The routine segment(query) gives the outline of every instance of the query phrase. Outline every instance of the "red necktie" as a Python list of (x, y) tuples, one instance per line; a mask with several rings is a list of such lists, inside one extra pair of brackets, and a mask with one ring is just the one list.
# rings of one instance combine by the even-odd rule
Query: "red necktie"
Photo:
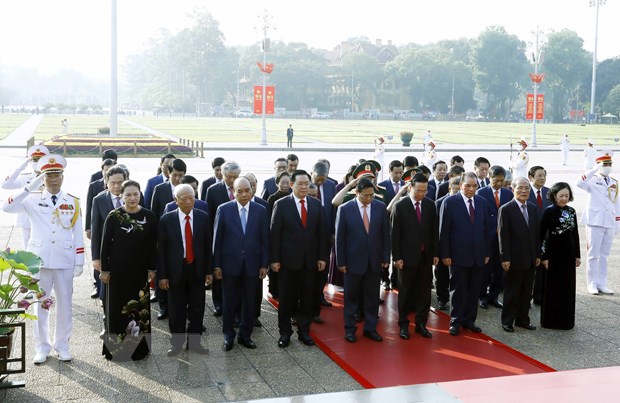
[(415, 206), (417, 218), (419, 223), (421, 223), (421, 219), (422, 219), (421, 215), (420, 202), (416, 202), (416, 206)]
[(475, 222), (475, 210), (471, 199), (468, 200), (469, 206), (469, 210), (470, 220), (472, 224)]
[(301, 199), (303, 200), (300, 200), (301, 206), (301, 219), (303, 227), (306, 228), (307, 215), (307, 211), (305, 205), (305, 200)]
[(320, 202), (321, 200), (321, 204), (323, 204), (321, 194), (321, 189), (320, 191), (321, 186), (317, 186), (317, 197)]
[(363, 221), (366, 232), (369, 233), (369, 218), (367, 212), (367, 206), (365, 205), (363, 205)]
[(233, 200), (234, 198), (234, 196), (232, 188), (228, 188), (228, 192), (229, 200)]
[(193, 247), (193, 239), (190, 221), (190, 216), (186, 214), (185, 221), (186, 219), (185, 228), (185, 232), (186, 254), (186, 263), (193, 263), (194, 258)]
[(495, 202), (498, 209), (500, 206), (499, 194), (499, 190), (495, 190), (494, 192)]
[(543, 204), (541, 195), (541, 191), (539, 189), (537, 192), (537, 200), (538, 206), (541, 210), (543, 208)]

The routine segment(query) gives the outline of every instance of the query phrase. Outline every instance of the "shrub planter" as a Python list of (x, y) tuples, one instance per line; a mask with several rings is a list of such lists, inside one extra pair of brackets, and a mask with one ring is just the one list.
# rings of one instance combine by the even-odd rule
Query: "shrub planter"
[(409, 147), (412, 139), (413, 137), (413, 132), (404, 131), (400, 133), (400, 137), (403, 146)]

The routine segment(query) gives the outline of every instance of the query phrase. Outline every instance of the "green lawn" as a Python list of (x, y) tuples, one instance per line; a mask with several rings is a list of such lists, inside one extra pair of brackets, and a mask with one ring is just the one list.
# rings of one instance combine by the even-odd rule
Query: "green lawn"
[[(37, 140), (47, 140), (55, 136), (62, 135), (61, 121), (66, 118), (68, 123), (68, 134), (91, 134), (96, 135), (99, 127), (109, 126), (109, 117), (98, 115), (47, 115), (42, 120), (36, 130), (34, 135)], [(144, 134), (142, 130), (133, 127), (119, 120), (118, 125), (118, 132), (129, 135)]]
[[(439, 143), (470, 144), (509, 144), (512, 138), (513, 143), (522, 136), (530, 143), (532, 128), (531, 123), (445, 122), (395, 121), (367, 121), (287, 119), (267, 119), (268, 142), (285, 142), (286, 129), (290, 122), (295, 130), (295, 142), (358, 143), (372, 143), (377, 136), (394, 136), (392, 142), (400, 142), (398, 135), (402, 130), (413, 131), (414, 135), (413, 143), (420, 143), (426, 130), (430, 129), (435, 140)], [(261, 119), (205, 118), (131, 117), (134, 122), (183, 138), (209, 142), (256, 142), (260, 139)], [(544, 124), (538, 123), (537, 128), (537, 142), (541, 145), (558, 144), (560, 136), (568, 132), (572, 145), (583, 144), (587, 138), (594, 138), (597, 145), (614, 143), (614, 138), (620, 136), (620, 125), (602, 125)]]
[(0, 114), (0, 139), (4, 139), (10, 134), (26, 120), (31, 117), (31, 114), (21, 113), (23, 114), (10, 114), (6, 113), (4, 114)]

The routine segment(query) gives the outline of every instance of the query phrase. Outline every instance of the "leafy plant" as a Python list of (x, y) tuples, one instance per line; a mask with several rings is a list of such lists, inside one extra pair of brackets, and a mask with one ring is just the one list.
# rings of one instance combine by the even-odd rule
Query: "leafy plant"
[[(39, 285), (39, 279), (35, 277), (42, 265), (42, 259), (34, 253), (26, 251), (13, 251), (7, 249), (0, 252), (0, 310), (22, 308), (27, 311), (32, 304), (40, 303), (43, 309), (48, 309), (53, 305), (53, 301)], [(38, 319), (35, 315), (26, 312), (19, 314), (0, 315), (0, 323), (14, 323), (22, 319)], [(1, 327), (0, 334), (10, 333), (11, 327)], [(33, 297), (30, 301), (27, 297), (28, 293), (32, 293)]]

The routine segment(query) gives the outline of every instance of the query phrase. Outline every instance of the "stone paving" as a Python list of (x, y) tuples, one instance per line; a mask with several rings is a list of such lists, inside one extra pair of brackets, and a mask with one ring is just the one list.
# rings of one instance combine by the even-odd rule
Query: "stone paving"
[[(221, 352), (221, 319), (211, 315), (209, 294), (205, 323), (208, 330), (202, 341), (211, 350), (205, 357), (185, 353), (174, 359), (167, 358), (168, 339), (167, 324), (156, 320), (156, 305), (152, 305), (153, 329), (152, 353), (148, 359), (133, 363), (109, 363), (101, 355), (101, 342), (98, 337), (101, 327), (101, 308), (90, 298), (91, 280), (86, 270), (82, 276), (74, 280), (74, 332), (71, 344), (73, 359), (72, 363), (62, 363), (52, 356), (44, 365), (32, 365), (32, 326), (28, 325), (27, 372), (11, 378), (27, 380), (26, 388), (0, 391), (0, 401), (53, 401), (70, 400), (103, 401), (233, 401), (341, 391), (358, 390), (362, 387), (316, 347), (306, 347), (295, 340), (287, 350), (279, 349), (276, 344), (278, 332), (275, 310), (264, 302), (261, 320), (264, 326), (254, 332), (253, 337), (259, 347), (252, 351), (236, 345), (230, 353)], [(583, 265), (577, 272), (577, 310), (576, 327), (568, 332), (539, 329), (530, 332), (519, 328), (512, 335), (501, 330), (498, 309), (479, 310), (478, 323), (488, 335), (558, 370), (620, 365), (619, 300), (618, 294), (611, 296), (591, 296), (587, 294), (585, 284), (585, 230), (581, 226)], [(243, 144), (222, 144), (226, 151), (208, 152), (205, 159), (187, 159), (188, 172), (202, 180), (210, 175), (210, 160), (217, 155), (239, 161), (244, 172), (254, 172), (260, 183), (271, 174), (272, 161), (290, 151), (279, 144), (260, 151), (248, 151)], [(561, 166), (559, 150), (541, 149), (532, 151), (531, 164), (542, 164), (548, 169), (548, 185), (561, 179), (572, 184), (581, 171), (581, 153), (573, 152), (568, 168)], [(331, 160), (333, 176), (339, 179), (350, 163), (359, 158), (372, 158), (372, 152), (350, 152), (349, 147), (333, 145), (329, 151), (314, 151), (295, 148), (303, 167), (307, 167), (318, 158), (325, 157)], [(100, 163), (96, 159), (70, 158), (63, 189), (83, 198), (89, 176)], [(0, 211), (0, 247), (21, 248), (21, 232), (13, 227), (13, 217)], [(132, 177), (142, 183), (156, 172), (157, 158), (121, 160), (129, 167)], [(620, 293), (620, 242), (616, 239), (610, 260), (609, 286)], [(475, 147), (446, 146), (439, 157), (447, 159), (456, 152), (463, 156), (469, 167), (481, 151), (469, 151)], [(0, 152), (4, 159), (5, 175), (22, 161), (25, 150), (3, 148)], [(484, 150), (484, 154), (494, 163), (505, 164), (508, 158), (508, 151)], [(394, 146), (386, 154), (386, 162), (414, 153), (410, 150)], [(574, 188), (576, 201), (571, 204), (580, 212), (585, 204), (585, 195)], [(539, 307), (533, 307), (531, 314), (533, 324), (539, 323)], [(3, 201), (10, 192), (1, 190), (0, 197)]]

